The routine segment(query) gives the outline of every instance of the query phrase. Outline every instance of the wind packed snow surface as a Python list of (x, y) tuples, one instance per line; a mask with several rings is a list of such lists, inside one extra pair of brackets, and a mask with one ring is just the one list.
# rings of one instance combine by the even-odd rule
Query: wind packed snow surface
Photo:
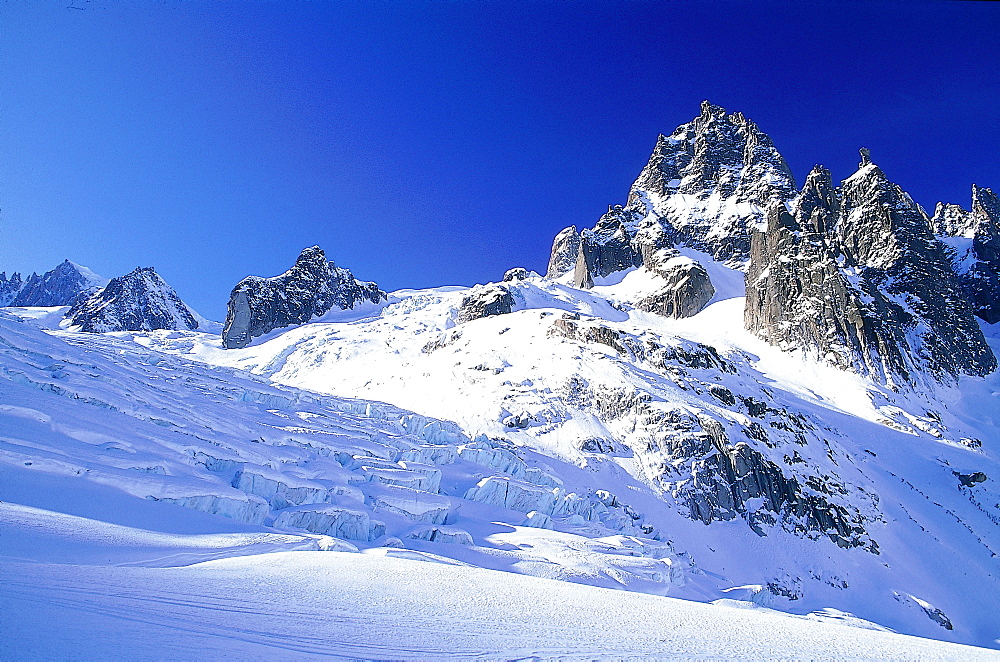
[[(644, 287), (630, 275), (586, 292), (534, 276), (505, 283), (514, 311), (457, 324), (468, 288), (397, 292), (367, 317), (308, 324), (260, 339), (245, 349), (223, 350), (219, 336), (186, 331), (92, 334), (42, 328), (46, 314), (0, 314), (0, 639), (0, 658), (128, 657), (132, 658), (295, 657), (318, 654), (371, 658), (486, 657), (993, 658), (997, 653), (888, 632), (996, 648), (1000, 635), (997, 566), (996, 382), (975, 380), (929, 395), (888, 393), (858, 377), (770, 347), (742, 331), (739, 274), (711, 262), (712, 280), (721, 283), (715, 302), (693, 319), (671, 320), (634, 310), (629, 303)], [(731, 455), (737, 470), (769, 476), (773, 489), (764, 492), (727, 487), (714, 461)]]

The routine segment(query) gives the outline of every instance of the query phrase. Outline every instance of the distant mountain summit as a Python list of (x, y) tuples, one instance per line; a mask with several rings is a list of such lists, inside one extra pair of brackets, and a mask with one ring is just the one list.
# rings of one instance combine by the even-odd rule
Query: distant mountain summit
[(83, 295), (89, 295), (108, 283), (107, 279), (100, 276), (87, 268), (66, 260), (55, 268), (41, 275), (33, 273), (25, 280), (16, 272), (8, 279), (5, 273), (0, 274), (0, 306), (41, 307), (72, 305)]
[(246, 347), (252, 339), (276, 329), (305, 323), (328, 312), (335, 307), (346, 311), (365, 301), (376, 304), (386, 299), (386, 295), (375, 283), (358, 281), (348, 269), (338, 267), (331, 261), (327, 260), (320, 246), (312, 246), (302, 251), (292, 268), (279, 276), (268, 278), (249, 276), (238, 283), (231, 293), (222, 339), (225, 349)]
[(175, 330), (195, 330), (199, 328), (199, 316), (183, 302), (173, 289), (150, 267), (142, 267), (134, 270), (128, 274), (111, 280), (106, 287), (79, 301), (66, 315), (70, 326), (76, 330), (97, 333), (116, 331), (147, 331), (160, 329)]

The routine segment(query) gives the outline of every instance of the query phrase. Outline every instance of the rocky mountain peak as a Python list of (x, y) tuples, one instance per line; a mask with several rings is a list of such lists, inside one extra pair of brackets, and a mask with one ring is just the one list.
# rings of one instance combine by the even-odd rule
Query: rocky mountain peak
[(331, 268), (333, 266), (332, 261), (328, 261), (322, 248), (317, 245), (305, 248), (301, 251), (293, 267), (298, 269), (311, 270), (317, 269), (324, 270)]
[(794, 218), (779, 204), (771, 208), (766, 231), (755, 236), (747, 282), (746, 325), (752, 332), (781, 347), (803, 349), (833, 364), (867, 374), (890, 385), (918, 381), (924, 373), (936, 379), (953, 378), (960, 374), (985, 375), (996, 368), (996, 361), (979, 328), (948, 259), (944, 245), (933, 236), (930, 222), (921, 208), (864, 153), (861, 168), (836, 190), (825, 168), (814, 168), (792, 207)]
[(861, 147), (859, 151), (861, 158), (859, 165), (859, 169), (864, 168), (867, 166), (872, 164), (871, 157), (869, 149), (865, 147)]
[(838, 193), (833, 183), (831, 171), (821, 165), (817, 165), (808, 174), (802, 190), (795, 200), (792, 206), (793, 213), (797, 217), (805, 230), (817, 233), (826, 233), (832, 231), (834, 219), (839, 207)]
[(268, 278), (249, 276), (238, 283), (231, 293), (223, 336), (223, 346), (230, 349), (244, 347), (254, 338), (276, 329), (305, 323), (326, 313), (336, 306), (342, 310), (353, 309), (357, 304), (366, 301), (376, 304), (386, 299), (386, 295), (375, 283), (358, 281), (349, 270), (338, 267), (326, 258), (324, 251), (318, 246), (311, 246), (301, 252), (292, 268), (279, 276)]
[(837, 228), (839, 239), (845, 253), (860, 265), (881, 268), (888, 266), (904, 255), (925, 250), (933, 252), (940, 249), (933, 241), (930, 219), (905, 191), (889, 180), (881, 168), (870, 161), (866, 163), (863, 154), (862, 167), (843, 183), (843, 212)]
[(71, 305), (84, 296), (88, 296), (108, 282), (105, 278), (99, 276), (87, 268), (66, 260), (55, 268), (41, 275), (34, 273), (22, 281), (20, 274), (13, 274), (9, 280), (0, 281), (0, 304), (23, 307), (45, 307)]
[(125, 275), (112, 280), (102, 289), (79, 300), (67, 314), (70, 326), (80, 331), (96, 333), (116, 331), (185, 330), (196, 330), (199, 326), (198, 316), (184, 303), (173, 289), (156, 272), (152, 267), (140, 267)]
[(985, 224), (995, 228), (1000, 227), (1000, 198), (989, 188), (980, 187), (973, 183), (972, 188), (972, 212), (977, 218), (981, 224)]

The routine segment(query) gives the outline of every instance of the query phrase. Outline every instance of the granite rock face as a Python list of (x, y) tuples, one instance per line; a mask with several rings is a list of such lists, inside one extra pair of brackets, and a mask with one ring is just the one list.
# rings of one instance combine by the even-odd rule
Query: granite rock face
[(727, 115), (724, 109), (704, 101), (698, 117), (679, 127), (669, 136), (660, 136), (648, 163), (632, 186), (626, 207), (643, 217), (652, 216), (675, 244), (689, 246), (710, 254), (715, 260), (736, 265), (749, 258), (751, 233), (755, 225), (763, 221), (765, 212), (774, 202), (790, 200), (795, 194), (795, 181), (787, 165), (769, 137), (741, 113)]
[(136, 269), (127, 275), (112, 279), (106, 287), (78, 301), (67, 314), (70, 325), (80, 331), (95, 333), (118, 331), (147, 331), (160, 329), (175, 330), (196, 330), (199, 325), (197, 316), (178, 296), (174, 290), (150, 267)]
[(529, 273), (526, 268), (516, 267), (506, 271), (503, 277), (503, 282), (511, 282), (524, 280), (529, 277)]
[[(765, 211), (774, 202), (784, 202), (794, 197), (795, 185), (789, 169), (768, 136), (740, 113), (728, 115), (722, 108), (703, 101), (700, 116), (676, 129), (670, 136), (660, 136), (648, 163), (632, 186), (626, 206), (611, 206), (592, 229), (565, 228), (554, 240), (547, 276), (555, 279), (571, 273), (575, 287), (592, 288), (595, 278), (639, 266), (660, 274), (651, 258), (677, 246), (687, 246), (711, 255), (713, 259), (741, 268), (749, 257), (752, 229), (764, 219)], [(698, 263), (687, 279), (675, 270), (666, 276), (670, 293), (642, 303), (642, 307), (672, 316), (687, 316), (697, 313), (712, 297), (700, 296), (712, 288), (707, 272)], [(687, 301), (680, 300), (686, 293), (695, 297)], [(667, 259), (677, 256), (668, 252)]]
[[(603, 275), (602, 271), (629, 262), (628, 251), (621, 251), (628, 242), (636, 252), (648, 240), (642, 234), (649, 234), (671, 245), (683, 245), (708, 253), (716, 260), (741, 267), (749, 257), (752, 228), (764, 221), (766, 211), (774, 202), (791, 200), (797, 189), (789, 168), (769, 137), (740, 113), (726, 114), (724, 109), (704, 101), (698, 117), (680, 126), (668, 136), (660, 135), (647, 164), (633, 184), (625, 207), (612, 207), (593, 230), (577, 231), (575, 227), (565, 229), (555, 238), (547, 277), (557, 278), (575, 269), (576, 241), (585, 243), (584, 254), (597, 269), (591, 273), (592, 278)], [(607, 245), (611, 255), (594, 256), (599, 252), (592, 244)]]
[(971, 211), (967, 211), (958, 205), (939, 203), (932, 220), (935, 231), (939, 237), (948, 247), (953, 267), (958, 276), (963, 291), (975, 314), (989, 324), (1000, 322), (1000, 199), (988, 188), (983, 188), (973, 185)]
[(476, 290), (464, 297), (460, 307), (457, 320), (459, 324), (490, 316), (505, 314), (512, 312), (515, 301), (509, 289), (501, 285), (489, 285)]
[(254, 338), (276, 329), (303, 324), (326, 313), (335, 307), (346, 311), (365, 301), (376, 304), (387, 299), (387, 295), (374, 283), (358, 281), (348, 269), (342, 268), (327, 260), (321, 247), (313, 246), (302, 251), (292, 268), (280, 276), (269, 278), (249, 276), (238, 283), (231, 293), (226, 320), (222, 336), (223, 346), (228, 349), (246, 347)]
[(553, 242), (546, 277), (551, 278), (557, 278), (574, 270), (579, 252), (580, 244), (580, 236), (575, 226), (571, 226), (558, 233)]
[(8, 279), (5, 274), (0, 274), (0, 306), (43, 307), (72, 305), (79, 299), (90, 295), (108, 283), (107, 279), (101, 277), (86, 268), (66, 260), (55, 268), (41, 275), (33, 273), (24, 280), (17, 272)]
[(829, 172), (820, 166), (814, 168), (790, 209), (776, 202), (769, 211), (766, 230), (754, 235), (747, 277), (746, 327), (764, 339), (785, 349), (803, 349), (834, 365), (868, 375), (893, 386), (917, 381), (922, 373), (939, 380), (965, 375), (985, 375), (996, 368), (996, 361), (972, 315), (942, 243), (932, 235), (930, 220), (919, 206), (872, 162), (864, 149), (859, 170), (835, 189)]
[(716, 293), (707, 272), (701, 264), (689, 258), (677, 254), (656, 265), (655, 272), (666, 281), (665, 286), (639, 300), (635, 305), (639, 309), (673, 318), (683, 318), (695, 315), (705, 307)]

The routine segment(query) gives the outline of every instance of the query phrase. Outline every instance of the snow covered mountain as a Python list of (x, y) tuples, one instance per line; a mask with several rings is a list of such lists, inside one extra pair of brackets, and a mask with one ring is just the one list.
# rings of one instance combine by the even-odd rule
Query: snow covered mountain
[[(329, 654), (416, 659), (444, 655), (515, 656), (523, 651), (574, 656), (718, 655), (751, 659), (773, 655), (859, 657), (878, 655), (986, 659), (989, 653), (888, 634), (883, 627), (826, 605), (857, 582), (857, 602), (892, 574), (882, 563), (900, 564), (884, 621), (947, 639), (974, 641), (994, 635), (988, 624), (992, 597), (977, 603), (978, 622), (948, 602), (949, 614), (929, 601), (928, 576), (903, 581), (905, 571), (942, 561), (932, 548), (927, 559), (857, 548), (842, 550), (851, 559), (872, 560), (836, 574), (829, 553), (838, 545), (783, 537), (796, 546), (772, 560), (792, 570), (791, 560), (813, 571), (809, 578), (781, 575), (784, 585), (801, 583), (799, 601), (776, 593), (778, 584), (741, 583), (749, 577), (761, 578), (760, 557), (747, 564), (745, 548), (770, 552), (750, 530), (709, 528), (665, 507), (659, 495), (607, 457), (628, 455), (594, 438), (571, 462), (549, 448), (532, 449), (510, 434), (470, 439), (458, 426), (381, 403), (328, 396), (269, 383), (262, 378), (155, 351), (142, 345), (243, 359), (285, 336), (355, 325), (329, 322), (302, 326), (257, 347), (228, 351), (202, 333), (162, 330), (131, 336), (49, 331), (0, 312), (0, 430), (0, 573), (0, 611), (6, 627), (0, 650), (4, 656), (66, 657), (82, 650), (115, 658), (148, 649), (172, 657), (200, 657), (211, 651), (257, 656)], [(526, 310), (467, 322), (465, 330), (489, 343), (498, 334), (494, 323), (539, 313)], [(912, 514), (941, 534), (961, 528), (918, 503)], [(395, 306), (417, 297), (460, 303), (463, 292), (413, 293)], [(940, 583), (954, 581), (958, 570), (945, 562)], [(660, 598), (665, 594), (718, 604), (706, 605)], [(804, 618), (779, 617), (790, 603)], [(231, 609), (239, 609), (240, 628), (233, 628)], [(499, 614), (504, 624), (502, 638), (493, 626)], [(965, 592), (969, 607), (983, 596)]]
[(5, 273), (0, 274), (0, 306), (37, 307), (45, 307), (71, 305), (81, 297), (88, 295), (107, 284), (109, 280), (99, 276), (87, 268), (66, 260), (52, 270), (40, 275), (33, 273), (25, 280), (16, 272), (8, 279)]
[[(725, 291), (699, 315), (674, 321), (631, 307), (642, 271), (632, 270), (618, 283), (586, 291), (538, 277), (502, 284), (514, 302), (511, 311), (458, 323), (464, 303), (478, 290), (395, 292), (379, 315), (348, 323), (312, 323), (243, 350), (224, 350), (212, 339), (149, 333), (137, 339), (151, 348), (251, 370), (278, 382), (342, 396), (369, 397), (456, 422), (470, 436), (484, 435), (492, 447), (539, 460), (574, 493), (603, 490), (625, 505), (617, 532), (639, 539), (669, 541), (686, 579), (660, 586), (674, 596), (704, 600), (731, 597), (733, 586), (757, 586), (740, 594), (797, 614), (833, 607), (906, 633), (990, 645), (997, 636), (992, 613), (1000, 607), (995, 555), (999, 548), (1000, 494), (992, 477), (1000, 468), (997, 457), (996, 379), (960, 378), (959, 386), (938, 385), (934, 391), (897, 393), (866, 378), (781, 351), (742, 330), (743, 300), (738, 289)], [(550, 496), (515, 469), (466, 490), (465, 499), (500, 499), (533, 526), (549, 526), (560, 533), (610, 535), (609, 523)], [(736, 287), (743, 276), (698, 254), (713, 269), (713, 280)], [(525, 571), (591, 582), (547, 565), (519, 564)]]
[(686, 246), (709, 254), (714, 259), (734, 267), (749, 259), (751, 233), (772, 203), (790, 200), (795, 195), (795, 179), (769, 137), (740, 113), (727, 115), (724, 109), (704, 101), (698, 118), (678, 127), (670, 136), (660, 135), (648, 163), (633, 184), (625, 206), (613, 206), (594, 229), (577, 232), (575, 227), (565, 229), (555, 239), (547, 276), (555, 278), (576, 270), (575, 282), (579, 286), (587, 283), (584, 264), (591, 277), (601, 277), (625, 268), (649, 263), (649, 254), (670, 246)]
[(84, 298), (79, 299), (65, 315), (70, 327), (75, 330), (92, 333), (100, 333), (116, 331), (145, 331), (157, 329), (179, 330), (195, 330), (206, 321), (186, 305), (172, 288), (151, 267), (137, 268), (128, 274), (111, 280), (105, 287)]
[[(298, 655), (344, 643), (346, 635), (289, 623), (284, 611), (327, 623), (330, 609), (420, 640), (379, 649), (371, 630), (346, 649), (353, 656), (418, 658), (457, 653), (483, 657), (714, 655), (724, 657), (990, 656), (980, 649), (920, 648), (895, 632), (996, 649), (1000, 646), (1000, 375), (996, 369), (1000, 329), (990, 322), (998, 206), (989, 189), (974, 188), (972, 211), (940, 204), (933, 220), (862, 151), (861, 167), (838, 187), (821, 165), (811, 171), (800, 192), (770, 139), (745, 117), (705, 103), (699, 117), (661, 139), (623, 206), (612, 206), (591, 230), (566, 229), (555, 238), (547, 276), (513, 268), (497, 283), (385, 293), (308, 247), (285, 275), (245, 279), (233, 290), (222, 335), (181, 323), (159, 330), (118, 322), (157, 286), (102, 318), (98, 302), (89, 308), (96, 330), (141, 329), (104, 335), (39, 329), (30, 311), (0, 312), (0, 528), (0, 567), (14, 558), (42, 562), (9, 566), (29, 578), (0, 595), (43, 602), (65, 585), (95, 598), (110, 615), (136, 608), (155, 624), (175, 616), (158, 608), (179, 585), (192, 616), (176, 629), (207, 621), (226, 629), (212, 605), (231, 605), (234, 577), (280, 588), (274, 612), (246, 609), (262, 630), (239, 644), (248, 656), (281, 641)], [(438, 649), (413, 626), (481, 601), (471, 584), (512, 613), (509, 622), (564, 633), (567, 648), (547, 648), (521, 631), (500, 643), (482, 615), (443, 627), (434, 641), (464, 641), (455, 631), (476, 632), (484, 648)], [(682, 643), (657, 627), (653, 614), (691, 624), (694, 611), (667, 610), (664, 596), (743, 608), (748, 622), (723, 611), (701, 613)], [(579, 624), (610, 608), (610, 620), (590, 634), (542, 609), (552, 591), (586, 603)], [(812, 619), (858, 626), (789, 648), (788, 638)], [(386, 587), (391, 608), (354, 613), (372, 586)], [(72, 577), (61, 570), (71, 547), (89, 568)], [(737, 623), (759, 649), (719, 632), (719, 623)], [(145, 585), (131, 603), (101, 583)], [(426, 584), (434, 577), (459, 597), (443, 599)], [(124, 579), (103, 572), (106, 564), (130, 565)], [(762, 624), (773, 609), (800, 618)], [(699, 628), (721, 644), (700, 649)], [(607, 588), (630, 591), (629, 601), (600, 592)], [(275, 622), (298, 634), (274, 635)], [(579, 585), (553, 589), (551, 578)]]
[(314, 246), (303, 250), (291, 269), (280, 276), (269, 278), (249, 276), (236, 285), (231, 294), (223, 335), (224, 345), (229, 348), (245, 347), (254, 338), (277, 329), (304, 323), (325, 314), (336, 306), (339, 310), (350, 310), (366, 301), (376, 305), (385, 299), (385, 293), (374, 283), (357, 281), (349, 270), (337, 267), (333, 262), (327, 260), (321, 247)]

